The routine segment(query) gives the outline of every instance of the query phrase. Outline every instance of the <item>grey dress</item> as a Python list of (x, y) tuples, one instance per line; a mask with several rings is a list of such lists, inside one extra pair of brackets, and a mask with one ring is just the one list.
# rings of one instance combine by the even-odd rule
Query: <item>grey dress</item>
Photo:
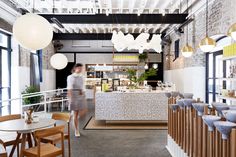
[(80, 90), (82, 90), (84, 94), (85, 89), (84, 86), (84, 79), (83, 75), (77, 74), (72, 74), (67, 77), (67, 88), (68, 90), (72, 90), (72, 96), (73, 97), (69, 98), (69, 109), (74, 111), (78, 111), (86, 108), (86, 106), (85, 95), (79, 95)]

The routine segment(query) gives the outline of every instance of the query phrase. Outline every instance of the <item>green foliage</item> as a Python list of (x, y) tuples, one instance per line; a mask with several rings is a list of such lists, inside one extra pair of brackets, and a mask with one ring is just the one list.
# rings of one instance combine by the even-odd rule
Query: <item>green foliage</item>
[[(28, 104), (32, 104), (39, 103), (41, 99), (41, 96), (33, 96), (35, 97), (23, 98), (23, 101), (26, 106)], [(36, 92), (39, 92), (39, 89), (37, 87), (33, 86), (29, 86), (27, 87), (26, 85), (26, 89), (21, 93), (24, 94), (32, 94)]]
[(148, 57), (147, 53), (145, 52), (141, 54), (139, 54), (138, 58), (139, 56), (139, 61), (141, 62), (145, 62), (145, 61)]
[(133, 69), (127, 69), (128, 77), (130, 80), (132, 82), (136, 84), (142, 82), (148, 78), (148, 77), (152, 76), (156, 76), (157, 74), (156, 70), (154, 68), (150, 68), (149, 70), (143, 73), (138, 77), (137, 76), (137, 70)]

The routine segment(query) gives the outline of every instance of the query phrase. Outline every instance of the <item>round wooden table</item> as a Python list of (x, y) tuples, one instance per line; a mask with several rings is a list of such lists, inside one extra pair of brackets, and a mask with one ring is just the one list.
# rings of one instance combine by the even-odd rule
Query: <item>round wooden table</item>
[[(31, 136), (32, 134), (34, 140), (34, 131), (49, 127), (53, 126), (56, 122), (56, 121), (52, 119), (48, 119), (42, 118), (38, 120), (40, 121), (38, 122), (34, 122), (30, 124), (25, 123), (25, 120), (23, 119), (19, 119), (2, 122), (0, 122), (0, 131), (11, 132), (17, 132), (16, 142), (14, 144), (12, 148), (11, 152), (9, 156), (12, 157), (14, 153), (16, 146), (21, 142), (21, 146), (20, 157), (22, 157), (22, 153), (25, 148), (26, 140), (28, 143), (29, 147), (32, 147), (32, 140)], [(20, 140), (21, 134), (22, 136), (22, 138), (20, 142)]]

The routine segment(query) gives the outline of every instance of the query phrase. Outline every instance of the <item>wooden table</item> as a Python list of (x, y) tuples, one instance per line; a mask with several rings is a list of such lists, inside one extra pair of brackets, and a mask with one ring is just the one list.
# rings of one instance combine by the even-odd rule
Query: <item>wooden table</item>
[(16, 142), (14, 144), (12, 148), (11, 152), (9, 156), (12, 157), (14, 153), (16, 147), (20, 142), (20, 138), (22, 134), (20, 157), (22, 157), (22, 153), (25, 148), (26, 140), (28, 143), (29, 147), (32, 147), (32, 137), (31, 139), (32, 135), (35, 140), (33, 132), (36, 130), (37, 130), (53, 126), (56, 122), (56, 121), (52, 119), (47, 119), (43, 118), (38, 120), (40, 121), (38, 122), (34, 122), (30, 124), (26, 124), (24, 119), (20, 119), (7, 121), (3, 122), (0, 123), (0, 131), (11, 132), (17, 132)]

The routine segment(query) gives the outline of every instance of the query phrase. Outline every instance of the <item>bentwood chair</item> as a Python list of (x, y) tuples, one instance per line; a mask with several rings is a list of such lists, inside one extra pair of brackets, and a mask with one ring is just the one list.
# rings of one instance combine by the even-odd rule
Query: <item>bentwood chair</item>
[[(16, 141), (18, 134), (15, 132), (6, 132), (0, 131), (0, 137), (3, 143), (4, 147), (6, 147), (14, 145)], [(14, 115), (1, 116), (0, 118), (0, 122), (2, 122), (12, 120), (20, 119), (21, 117), (21, 115), (19, 114), (12, 114)], [(17, 143), (17, 153), (19, 156), (19, 146)]]
[[(63, 125), (59, 126), (58, 126), (46, 129), (35, 131), (35, 137), (37, 142), (37, 146), (27, 149), (23, 150), (23, 157), (25, 156), (28, 157), (53, 157), (60, 156), (64, 157), (64, 130), (65, 126)], [(42, 143), (42, 139), (50, 136), (54, 136), (55, 135), (59, 135), (60, 137), (60, 141), (61, 147), (58, 147), (50, 143)]]
[[(64, 139), (68, 141), (68, 149), (69, 157), (71, 156), (71, 150), (70, 135), (70, 113), (53, 113), (52, 115), (52, 119), (56, 120), (57, 121), (62, 121), (66, 123), (67, 123), (67, 130), (65, 134), (64, 132)], [(52, 135), (54, 136), (49, 136), (42, 139), (42, 142), (50, 142), (50, 143), (55, 145), (56, 144), (60, 141), (61, 138), (60, 135)], [(56, 127), (56, 124), (55, 125)]]
[(0, 157), (7, 157), (7, 154), (6, 149), (4, 145), (4, 143), (0, 138)]

